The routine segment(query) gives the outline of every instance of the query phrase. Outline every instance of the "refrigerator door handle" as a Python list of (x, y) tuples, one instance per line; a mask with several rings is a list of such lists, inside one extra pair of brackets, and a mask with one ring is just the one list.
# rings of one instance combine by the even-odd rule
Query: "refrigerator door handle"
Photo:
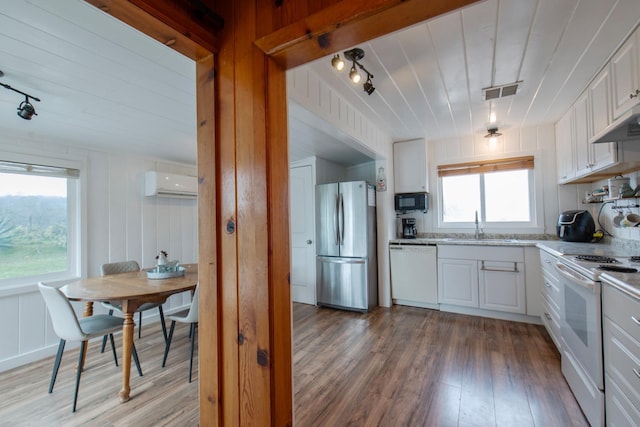
[(340, 245), (342, 246), (344, 243), (344, 204), (343, 195), (341, 192), (339, 195), (340, 207), (339, 214), (340, 222), (339, 226), (340, 234)]
[(335, 244), (337, 247), (340, 243), (339, 231), (339, 213), (338, 215), (339, 209), (339, 195), (336, 195), (335, 202), (333, 220), (334, 230)]

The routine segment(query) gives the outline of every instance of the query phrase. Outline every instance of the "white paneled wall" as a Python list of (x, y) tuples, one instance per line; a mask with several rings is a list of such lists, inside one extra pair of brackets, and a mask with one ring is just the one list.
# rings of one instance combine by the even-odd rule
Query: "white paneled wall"
[[(133, 259), (145, 267), (155, 266), (155, 257), (160, 250), (166, 250), (171, 258), (186, 263), (197, 263), (197, 200), (147, 197), (143, 196), (143, 171), (150, 170), (196, 175), (196, 165), (169, 163), (149, 158), (133, 157), (123, 153), (111, 153), (87, 150), (61, 144), (37, 143), (30, 141), (5, 140), (0, 137), (0, 158), (15, 153), (52, 158), (76, 159), (85, 165), (82, 171), (82, 183), (85, 187), (86, 206), (84, 218), (85, 232), (82, 268), (82, 277), (100, 276), (100, 267), (102, 263)], [(55, 353), (58, 339), (51, 327), (48, 314), (35, 283), (26, 283), (20, 287), (9, 289), (0, 288), (0, 322), (3, 326), (0, 330), (0, 372)], [(171, 297), (165, 304), (165, 311), (170, 312), (187, 305), (190, 300), (189, 292)], [(157, 310), (150, 310), (143, 322), (143, 339), (145, 328), (159, 328), (157, 321)], [(106, 312), (99, 303), (94, 306), (96, 313)], [(82, 304), (74, 303), (77, 312), (82, 313)]]
[(292, 100), (314, 114), (346, 133), (360, 143), (364, 147), (386, 158), (390, 151), (391, 140), (389, 136), (346, 101), (341, 95), (322, 80), (308, 67), (299, 67), (287, 72), (287, 96)]
[(534, 155), (535, 159), (534, 181), (536, 197), (536, 214), (539, 218), (539, 227), (535, 229), (520, 230), (483, 230), (490, 233), (501, 232), (510, 233), (555, 234), (555, 225), (557, 221), (558, 205), (558, 191), (555, 156), (555, 129), (553, 124), (534, 127), (500, 130), (503, 134), (494, 145), (481, 133), (460, 138), (432, 141), (428, 142), (429, 179), (431, 196), (430, 201), (431, 205), (428, 214), (416, 214), (419, 232), (458, 232), (465, 231), (460, 229), (450, 230), (438, 229), (438, 188), (437, 165), (486, 159), (527, 155)]

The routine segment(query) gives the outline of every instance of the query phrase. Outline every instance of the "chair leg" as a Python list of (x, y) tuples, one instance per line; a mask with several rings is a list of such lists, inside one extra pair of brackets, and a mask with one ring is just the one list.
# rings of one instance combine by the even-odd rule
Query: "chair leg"
[(141, 338), (142, 320), (142, 311), (140, 311), (139, 314), (138, 337), (139, 338)]
[(56, 358), (54, 364), (51, 380), (50, 382), (49, 393), (52, 393), (56, 379), (65, 345), (66, 341), (62, 339), (61, 339), (59, 343), (59, 345)]
[[(101, 349), (101, 353), (104, 353), (104, 351), (106, 347), (107, 339), (107, 335), (104, 335), (103, 337)], [(108, 315), (112, 315), (113, 314), (113, 310), (111, 309), (110, 308)]]
[(81, 341), (80, 353), (79, 358), (78, 365), (78, 369), (76, 369), (77, 374), (76, 379), (73, 404), (72, 412), (76, 412), (76, 407), (80, 381), (81, 377), (82, 370), (80, 367), (84, 365), (84, 360), (85, 350), (87, 343), (86, 341)]
[(165, 341), (165, 345), (167, 341), (167, 333), (162, 304), (158, 306), (160, 318), (163, 335)]
[(132, 354), (139, 376), (143, 376), (142, 370), (141, 369), (137, 352), (135, 346), (135, 344), (133, 344), (132, 347)]
[(172, 338), (176, 322), (174, 319), (171, 324), (169, 334), (166, 341), (165, 350), (163, 358), (162, 367), (165, 367), (166, 362), (169, 351)]
[(114, 359), (115, 365), (118, 366), (118, 362), (116, 352), (113, 334), (109, 334), (109, 337), (111, 345), (113, 355)]
[(193, 356), (194, 352), (194, 345), (196, 336), (195, 335), (195, 323), (191, 323), (190, 329), (191, 341), (190, 357), (189, 378), (189, 383), (191, 383), (192, 379)]

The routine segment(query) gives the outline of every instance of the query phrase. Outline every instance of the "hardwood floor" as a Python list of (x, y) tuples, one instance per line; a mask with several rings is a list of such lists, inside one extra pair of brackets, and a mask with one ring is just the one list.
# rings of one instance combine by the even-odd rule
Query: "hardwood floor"
[(295, 419), (298, 426), (582, 426), (588, 424), (561, 374), (559, 356), (544, 328), (540, 326), (446, 313), (432, 310), (395, 306), (391, 309), (379, 308), (365, 315), (294, 304), (294, 387)]
[[(294, 397), (296, 426), (588, 426), (560, 371), (559, 356), (543, 327), (407, 307), (379, 308), (366, 315), (294, 303)], [(119, 403), (120, 368), (114, 366), (110, 353), (99, 354), (99, 342), (91, 342), (80, 388), (77, 413), (71, 413), (71, 406), (77, 348), (65, 352), (53, 395), (47, 393), (53, 357), (0, 374), (0, 426), (126, 426), (198, 426), (198, 368), (194, 365), (194, 382), (188, 384), (188, 326), (177, 324), (166, 368), (160, 367), (164, 347), (160, 328), (148, 323), (144, 328), (142, 340), (135, 339), (145, 376), (132, 372), (132, 399), (124, 404)], [(121, 353), (120, 339), (116, 338), (117, 350)]]
[[(112, 354), (108, 347), (104, 354), (100, 354), (101, 339), (90, 343), (80, 385), (77, 412), (71, 413), (71, 407), (75, 382), (75, 367), (78, 356), (78, 348), (65, 350), (53, 393), (47, 394), (54, 358), (52, 357), (0, 374), (0, 426), (194, 426), (198, 425), (199, 417), (197, 364), (194, 359), (194, 381), (188, 384), (189, 342), (188, 338), (189, 326), (177, 323), (165, 369), (161, 367), (164, 343), (159, 324), (144, 323), (142, 339), (138, 339), (136, 330), (135, 342), (144, 376), (140, 378), (132, 362), (131, 385), (131, 401), (120, 404), (118, 393), (121, 387), (121, 368), (114, 365)], [(120, 335), (116, 337), (116, 348), (120, 362), (122, 351)]]

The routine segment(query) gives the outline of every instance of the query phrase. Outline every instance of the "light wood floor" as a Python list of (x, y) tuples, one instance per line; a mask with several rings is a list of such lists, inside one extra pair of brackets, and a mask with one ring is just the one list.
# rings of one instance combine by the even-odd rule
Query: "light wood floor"
[[(560, 371), (559, 356), (544, 329), (538, 326), (397, 306), (391, 309), (379, 308), (365, 315), (298, 304), (294, 304), (294, 396), (296, 426), (588, 426)], [(131, 377), (132, 399), (124, 404), (119, 403), (120, 369), (114, 366), (110, 353), (100, 354), (98, 343), (91, 343), (80, 387), (77, 413), (70, 413), (77, 349), (66, 350), (53, 394), (47, 394), (53, 357), (0, 374), (0, 426), (198, 426), (198, 369), (194, 366), (194, 382), (188, 384), (188, 328), (178, 323), (166, 368), (160, 368), (163, 344), (159, 325), (145, 324), (142, 340), (136, 342), (144, 373), (140, 378), (134, 370)], [(121, 347), (116, 337), (119, 356)]]

